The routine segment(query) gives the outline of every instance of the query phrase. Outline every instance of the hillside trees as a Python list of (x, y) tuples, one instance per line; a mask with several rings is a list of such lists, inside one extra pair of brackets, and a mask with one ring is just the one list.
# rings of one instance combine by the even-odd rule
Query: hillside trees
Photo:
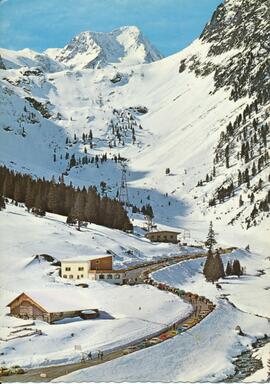
[(270, 99), (270, 94), (269, 90), (262, 90), (257, 94), (257, 99), (245, 106), (241, 113), (236, 116), (234, 120), (228, 122), (225, 130), (221, 132), (219, 141), (216, 146), (212, 172), (207, 174), (205, 181), (199, 180), (196, 187), (203, 187), (213, 179), (222, 175), (226, 175), (226, 180), (223, 177), (222, 184), (214, 188), (214, 192), (209, 197), (208, 203), (210, 208), (228, 201), (236, 195), (238, 195), (239, 203), (239, 208), (244, 207), (229, 223), (232, 224), (241, 217), (246, 215), (245, 220), (248, 229), (251, 225), (255, 225), (265, 218), (269, 217), (270, 207), (268, 199), (262, 197), (261, 191), (268, 190), (268, 184), (270, 180), (269, 175), (266, 171), (269, 166), (270, 154), (269, 149), (270, 129), (267, 120), (269, 117), (269, 109), (265, 108)]
[(97, 192), (96, 187), (89, 187), (87, 191), (85, 187), (75, 189), (71, 183), (68, 187), (61, 178), (57, 184), (54, 179), (50, 181), (43, 179), (34, 179), (29, 175), (16, 173), (5, 167), (0, 167), (0, 194), (18, 202), (24, 203), (29, 211), (34, 208), (66, 216), (72, 221), (77, 220), (79, 229), (82, 221), (87, 221), (112, 228), (131, 230), (132, 226), (126, 212), (121, 204), (117, 201), (107, 197), (101, 198)]

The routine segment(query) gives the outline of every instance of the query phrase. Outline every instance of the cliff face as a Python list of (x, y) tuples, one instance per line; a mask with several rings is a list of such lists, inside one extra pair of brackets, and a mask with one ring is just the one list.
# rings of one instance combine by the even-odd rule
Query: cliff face
[(226, 0), (215, 11), (210, 22), (205, 27), (200, 37), (201, 42), (208, 45), (208, 51), (204, 63), (195, 57), (191, 61), (191, 69), (195, 69), (197, 74), (206, 75), (210, 73), (214, 73), (215, 86), (215, 90), (225, 87), (231, 89), (231, 97), (234, 101), (246, 96), (250, 97), (258, 95), (258, 92), (264, 88), (269, 88), (270, 80), (270, 65), (269, 52), (270, 48), (269, 3), (267, 0), (246, 0), (240, 1)]

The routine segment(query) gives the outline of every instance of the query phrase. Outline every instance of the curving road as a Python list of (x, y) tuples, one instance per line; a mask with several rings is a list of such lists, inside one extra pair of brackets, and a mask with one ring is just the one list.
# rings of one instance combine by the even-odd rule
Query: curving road
[[(88, 360), (76, 363), (38, 368), (30, 369), (23, 374), (15, 374), (8, 376), (1, 376), (1, 382), (48, 382), (56, 378), (81, 369), (97, 365), (120, 357), (128, 353), (132, 353), (143, 348), (149, 348), (157, 342), (156, 338), (159, 338), (158, 344), (178, 334), (174, 330), (181, 328), (181, 332), (184, 332), (197, 324), (212, 311), (216, 308), (211, 301), (204, 297), (188, 292), (181, 292), (177, 288), (156, 282), (148, 276), (151, 273), (167, 266), (191, 259), (206, 257), (206, 253), (198, 253), (196, 254), (189, 254), (182, 256), (176, 256), (143, 265), (131, 269), (131, 281), (136, 279), (136, 283), (142, 283), (154, 285), (158, 289), (168, 291), (182, 297), (185, 301), (193, 306), (193, 310), (191, 314), (186, 317), (181, 319), (170, 326), (166, 327), (150, 337), (135, 341), (127, 346), (121, 346), (113, 351), (105, 353), (102, 360), (95, 357), (93, 360)], [(223, 253), (231, 252), (231, 248), (222, 250)]]

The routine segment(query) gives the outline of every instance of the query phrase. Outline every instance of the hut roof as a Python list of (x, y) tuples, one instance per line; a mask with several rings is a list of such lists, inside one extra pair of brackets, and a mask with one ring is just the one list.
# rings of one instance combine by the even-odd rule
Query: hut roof
[(89, 297), (86, 296), (77, 291), (75, 292), (69, 289), (42, 289), (38, 290), (32, 290), (26, 291), (21, 294), (13, 299), (7, 306), (11, 306), (14, 301), (22, 295), (24, 294), (41, 307), (48, 313), (61, 312), (77, 311), (86, 310), (91, 308), (91, 303)]

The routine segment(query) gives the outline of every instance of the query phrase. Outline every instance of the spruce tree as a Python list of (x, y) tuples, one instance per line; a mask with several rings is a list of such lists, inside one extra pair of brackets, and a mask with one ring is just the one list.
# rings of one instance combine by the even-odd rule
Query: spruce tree
[(47, 203), (48, 211), (53, 213), (57, 213), (58, 211), (59, 203), (57, 191), (57, 187), (56, 187), (55, 183), (51, 183), (49, 190), (47, 199)]
[(30, 210), (30, 209), (34, 207), (35, 197), (35, 190), (33, 181), (29, 178), (27, 182), (26, 193), (25, 200), (25, 204), (28, 210), (29, 212)]
[(239, 201), (239, 207), (242, 207), (244, 203), (242, 199), (242, 197), (240, 194)]
[(6, 205), (5, 207), (5, 201), (3, 197), (3, 196), (0, 195), (0, 211), (4, 209), (5, 209)]
[(75, 198), (75, 202), (73, 207), (71, 211), (71, 216), (78, 221), (78, 230), (80, 230), (81, 224), (81, 223), (85, 218), (85, 193), (81, 191), (77, 190), (77, 192)]
[(213, 228), (213, 224), (211, 220), (210, 222), (209, 229), (207, 237), (205, 244), (211, 254), (214, 246), (217, 242), (215, 236), (216, 238), (216, 234)]
[(239, 260), (238, 261), (237, 259), (233, 261), (233, 265), (232, 267), (233, 271), (233, 275), (237, 275), (239, 277), (242, 273), (241, 266)]
[(219, 279), (220, 278), (225, 276), (224, 272), (224, 268), (222, 260), (218, 251), (214, 254), (210, 251), (209, 250), (207, 257), (204, 267), (203, 272), (205, 277), (207, 281), (209, 281), (213, 283)]
[(226, 275), (228, 276), (232, 275), (233, 269), (232, 270), (232, 265), (231, 261), (229, 261), (227, 262), (226, 271)]
[(217, 250), (214, 256), (215, 264), (216, 270), (215, 268), (216, 274), (216, 278), (217, 280), (222, 277), (222, 279), (225, 275), (224, 271), (224, 267), (220, 254), (221, 253)]

